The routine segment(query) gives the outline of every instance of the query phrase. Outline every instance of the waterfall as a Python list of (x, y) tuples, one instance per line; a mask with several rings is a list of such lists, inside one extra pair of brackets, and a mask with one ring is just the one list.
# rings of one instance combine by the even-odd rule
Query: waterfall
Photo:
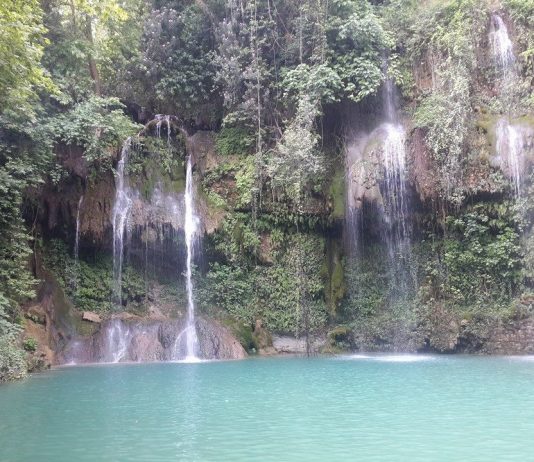
[(122, 272), (124, 249), (124, 239), (129, 215), (132, 205), (131, 191), (128, 185), (125, 169), (127, 165), (129, 153), (132, 145), (132, 139), (128, 138), (123, 145), (117, 171), (117, 185), (112, 217), (113, 231), (113, 279), (114, 283), (113, 290), (113, 302), (117, 305), (122, 305)]
[(170, 150), (171, 144), (171, 116), (169, 115), (158, 114), (154, 117), (157, 121), (156, 125), (155, 134), (158, 139), (161, 139), (161, 128), (163, 124), (163, 122), (165, 122), (167, 131), (167, 145)]
[(155, 134), (158, 139), (161, 139), (161, 132), (162, 120), (163, 122), (162, 116), (158, 114), (156, 117), (158, 121), (156, 124), (156, 127)]
[(489, 36), (492, 47), (496, 67), (502, 71), (505, 76), (513, 65), (515, 61), (515, 58), (513, 50), (513, 44), (509, 36), (507, 28), (502, 18), (498, 14), (493, 14), (491, 20), (491, 27)]
[(74, 252), (75, 270), (74, 289), (76, 292), (78, 280), (79, 266), (79, 248), (80, 226), (80, 212), (84, 197), (82, 194), (78, 202), (76, 217), (76, 230), (75, 237)]
[(384, 170), (383, 185), (381, 189), (383, 203), (384, 237), (388, 253), (391, 288), (401, 295), (405, 295), (409, 289), (411, 250), (410, 240), (411, 234), (411, 226), (408, 212), (407, 177), (405, 139), (405, 129), (398, 121), (395, 100), (395, 88), (393, 80), (386, 79), (383, 96), (384, 100), (384, 109), (386, 121), (381, 127), (385, 135), (383, 146), (383, 157), (382, 161)]
[[(524, 147), (526, 140), (526, 134), (521, 127), (510, 123), (510, 117), (503, 117), (497, 122), (496, 131), (496, 151), (502, 168), (508, 175), (512, 183), (515, 197), (519, 199), (521, 195), (522, 173), (524, 161)], [(513, 44), (509, 36), (507, 28), (502, 18), (498, 15), (494, 14), (491, 21), (490, 38), (496, 68), (502, 73), (502, 80), (503, 86), (501, 99), (506, 100), (508, 91), (514, 91), (514, 85), (516, 81), (516, 74), (513, 67), (516, 60), (513, 49)], [(504, 101), (503, 105), (510, 107), (512, 102)]]
[(127, 324), (122, 322), (120, 319), (113, 319), (106, 330), (106, 335), (104, 353), (106, 363), (107, 362), (117, 363), (124, 359), (127, 359), (128, 348), (131, 341), (131, 333)]
[(186, 280), (187, 302), (186, 346), (186, 360), (192, 360), (197, 359), (198, 341), (195, 324), (195, 309), (193, 293), (192, 268), (192, 262), (197, 231), (198, 218), (195, 214), (194, 207), (194, 193), (191, 155), (187, 158), (185, 203), (185, 220), (184, 229), (187, 253), (186, 262)]
[[(386, 272), (389, 287), (388, 298), (392, 305), (411, 296), (415, 287), (416, 277), (412, 269), (412, 249), (411, 245), (412, 229), (410, 211), (410, 198), (408, 184), (406, 133), (397, 111), (396, 90), (393, 80), (387, 79), (381, 91), (382, 119), (376, 128), (369, 133), (361, 132), (353, 139), (347, 150), (346, 156), (347, 188), (346, 235), (349, 252), (351, 268), (356, 278), (365, 277), (366, 268), (373, 265), (366, 259), (375, 258), (374, 249), (376, 243), (380, 243), (380, 250), (384, 251)], [(358, 293), (363, 289), (354, 286), (354, 292)]]
[(167, 145), (170, 150), (171, 146), (171, 118), (168, 114), (166, 117), (165, 115), (165, 119), (167, 127)]
[(411, 228), (408, 212), (408, 206), (406, 170), (405, 132), (402, 126), (386, 123), (383, 127), (385, 138), (383, 146), (383, 161), (384, 177), (382, 191), (384, 228), (383, 232), (388, 254), (391, 288), (403, 295), (407, 292), (410, 270), (409, 265), (411, 254), (410, 238)]
[[(195, 310), (192, 275), (192, 268), (197, 230), (198, 218), (195, 214), (194, 207), (194, 191), (191, 155), (187, 159), (186, 173), (185, 206), (185, 211), (184, 230), (186, 246), (186, 275), (187, 310), (186, 327), (176, 338), (174, 348), (174, 357), (178, 358), (183, 337), (185, 336), (186, 356), (185, 361), (194, 361), (198, 359), (198, 340), (195, 323)], [(167, 115), (157, 115), (158, 121), (156, 125), (156, 136), (161, 139), (161, 128), (164, 121), (167, 129), (167, 143), (168, 149), (171, 149), (171, 116)]]
[(524, 159), (524, 148), (526, 136), (525, 130), (520, 126), (511, 124), (505, 119), (500, 119), (497, 125), (496, 134), (496, 149), (502, 166), (510, 178), (513, 184), (514, 193), (517, 199), (521, 197), (522, 174)]

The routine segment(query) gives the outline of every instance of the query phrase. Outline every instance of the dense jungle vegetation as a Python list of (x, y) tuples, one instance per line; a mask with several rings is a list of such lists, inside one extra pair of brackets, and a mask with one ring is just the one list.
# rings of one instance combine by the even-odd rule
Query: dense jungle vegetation
[[(322, 333), (328, 336), (330, 350), (374, 343), (391, 348), (396, 337), (422, 338), (439, 323), (466, 322), (473, 335), (483, 336), (489, 320), (532, 316), (534, 253), (532, 226), (533, 183), (527, 178), (526, 192), (516, 201), (509, 179), (490, 162), (496, 117), (506, 111), (534, 126), (534, 0), (389, 0), (2, 0), (0, 8), (0, 381), (26, 373), (25, 352), (37, 347), (22, 334), (26, 321), (24, 307), (34, 299), (40, 282), (36, 266), (42, 259), (79, 310), (109, 312), (111, 266), (108, 242), (84, 243), (76, 290), (72, 288), (72, 221), (64, 220), (62, 232), (44, 230), (40, 197), (45, 186), (60, 192), (73, 173), (61, 161), (64, 148), (81, 148), (87, 171), (76, 180), (83, 188), (114, 172), (121, 144), (157, 114), (174, 114), (194, 128), (213, 132), (218, 163), (196, 174), (208, 214), (224, 217), (202, 241), (203, 257), (196, 272), (198, 302), (202, 311), (234, 325), (249, 350), (261, 347), (253, 327), (258, 319), (268, 331), (304, 336)], [(402, 114), (411, 135), (427, 153), (430, 177), (413, 188), (413, 289), (401, 297), (391, 297), (383, 248), (370, 237), (366, 256), (355, 266), (346, 249), (344, 146), (353, 121), (378, 119), (381, 89), (388, 78), (396, 82)], [(517, 57), (517, 79), (512, 88), (496, 91), (498, 78), (489, 56), (488, 31), (491, 13), (500, 10), (510, 25)], [(141, 313), (149, 293), (143, 268), (134, 265), (125, 272), (125, 309)], [(184, 147), (180, 134), (174, 142), (176, 149), (160, 162), (170, 172), (183, 169)], [(171, 278), (159, 278), (169, 297), (184, 296)], [(142, 154), (132, 162), (132, 177), (145, 166)], [(439, 336), (427, 346), (443, 350)]]

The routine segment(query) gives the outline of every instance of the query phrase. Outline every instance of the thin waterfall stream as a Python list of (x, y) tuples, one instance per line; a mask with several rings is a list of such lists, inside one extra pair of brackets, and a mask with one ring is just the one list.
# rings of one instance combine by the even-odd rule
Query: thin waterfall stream
[(382, 191), (384, 215), (385, 240), (388, 252), (391, 289), (404, 296), (409, 290), (411, 250), (410, 242), (411, 232), (411, 227), (408, 207), (409, 203), (406, 185), (407, 183), (406, 152), (405, 146), (406, 138), (404, 127), (398, 119), (395, 101), (395, 87), (392, 79), (386, 79), (383, 96), (384, 100), (384, 109), (386, 122), (383, 126), (385, 137), (383, 145), (383, 157), (384, 179)]
[[(185, 334), (185, 361), (193, 362), (198, 360), (198, 339), (195, 322), (195, 312), (194, 293), (192, 271), (193, 260), (198, 227), (198, 218), (195, 213), (194, 182), (192, 170), (193, 169), (191, 155), (187, 156), (186, 171), (186, 182), (184, 198), (185, 208), (184, 232), (186, 248), (186, 269), (185, 276), (187, 300), (186, 328), (176, 337), (174, 348), (175, 358), (180, 356), (182, 340)], [(167, 148), (171, 150), (171, 116), (167, 115), (157, 115), (158, 121), (156, 125), (156, 136), (161, 139), (161, 129), (164, 121), (165, 122), (167, 131)]]
[[(526, 136), (522, 127), (510, 122), (511, 114), (499, 119), (496, 128), (496, 151), (500, 161), (511, 181), (513, 186), (513, 193), (518, 200), (521, 196), (524, 147)], [(489, 36), (492, 47), (492, 52), (496, 70), (500, 76), (502, 84), (501, 93), (501, 99), (506, 100), (513, 89), (516, 78), (515, 65), (516, 59), (513, 49), (513, 44), (504, 21), (499, 15), (493, 13)], [(507, 102), (502, 103), (508, 108)]]
[(76, 216), (75, 244), (74, 245), (74, 258), (75, 272), (74, 285), (74, 289), (76, 292), (78, 282), (79, 264), (79, 251), (80, 229), (80, 213), (84, 198), (82, 194), (78, 202)]
[(525, 136), (523, 132), (522, 127), (510, 124), (507, 119), (500, 119), (496, 128), (496, 148), (497, 152), (508, 169), (508, 174), (511, 179), (513, 186), (513, 191), (516, 198), (521, 198), (523, 159), (523, 152)]
[(191, 155), (187, 158), (186, 177), (185, 204), (185, 220), (184, 229), (187, 253), (186, 262), (186, 276), (187, 306), (187, 322), (185, 330), (186, 338), (186, 361), (192, 361), (197, 359), (198, 341), (195, 323), (195, 310), (192, 275), (192, 266), (197, 229), (198, 220), (194, 210), (194, 192)]
[(122, 306), (122, 272), (124, 252), (124, 239), (128, 222), (129, 214), (133, 203), (126, 173), (126, 168), (131, 147), (132, 147), (132, 139), (128, 138), (124, 143), (122, 148), (117, 170), (117, 183), (115, 199), (112, 215), (113, 233), (113, 289), (112, 302), (116, 305)]
[(491, 20), (490, 41), (492, 46), (493, 54), (496, 66), (498, 68), (505, 74), (509, 73), (515, 61), (515, 56), (513, 50), (513, 44), (509, 36), (507, 27), (500, 15), (494, 14)]

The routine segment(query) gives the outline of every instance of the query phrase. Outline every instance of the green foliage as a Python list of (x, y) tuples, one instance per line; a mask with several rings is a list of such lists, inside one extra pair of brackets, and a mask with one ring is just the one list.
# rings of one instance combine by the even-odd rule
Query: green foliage
[(242, 162), (242, 166), (236, 173), (235, 180), (236, 178), (236, 189), (238, 193), (238, 198), (235, 205), (237, 209), (250, 206), (253, 199), (253, 193), (256, 177), (254, 158), (249, 157)]
[[(91, 262), (80, 259), (77, 264), (70, 256), (65, 243), (59, 240), (52, 240), (47, 242), (43, 250), (44, 262), (47, 268), (51, 270), (62, 288), (77, 308), (92, 311), (105, 313), (113, 308), (111, 303), (113, 286), (112, 277), (112, 262), (109, 255), (97, 255)], [(128, 264), (123, 267), (122, 292), (122, 304), (125, 310), (133, 312), (143, 312), (145, 308), (146, 292), (147, 286), (141, 274)]]
[(8, 0), (0, 4), (0, 100), (2, 104), (0, 111), (0, 230), (0, 328), (0, 382), (21, 377), (27, 372), (23, 353), (17, 344), (19, 304), (34, 296), (34, 279), (29, 269), (30, 239), (21, 216), (21, 209), (27, 188), (38, 184), (48, 169), (51, 157), (50, 143), (42, 126), (38, 96), (41, 92), (55, 93), (56, 89), (40, 62), (46, 42), (44, 37), (45, 29), (42, 24), (42, 12), (38, 2), (33, 0), (28, 1)]
[(123, 81), (130, 61), (136, 57), (142, 28), (144, 11), (142, 0), (70, 0), (67, 5), (60, 0), (48, 0), (43, 3), (44, 14), (43, 23), (48, 30), (47, 35), (50, 45), (45, 48), (43, 62), (61, 91), (55, 98), (64, 105), (72, 105), (89, 98), (94, 93), (99, 97), (104, 90), (114, 89), (115, 94), (124, 94)]
[(25, 351), (30, 352), (35, 352), (37, 348), (38, 344), (37, 340), (35, 338), (31, 337), (27, 337), (24, 341), (23, 343), (23, 347)]
[(247, 262), (255, 259), (259, 251), (260, 239), (257, 228), (255, 229), (250, 216), (244, 213), (235, 213), (226, 216), (219, 232), (214, 236), (213, 241), (214, 249), (226, 258), (230, 262)]
[[(215, 69), (213, 63), (213, 44), (214, 38), (210, 20), (203, 9), (195, 2), (170, 1), (164, 5), (160, 2), (156, 3), (146, 19), (140, 44), (141, 52), (139, 60), (132, 63), (128, 81), (133, 79), (140, 91), (135, 96), (139, 98), (144, 95), (145, 104), (167, 107), (171, 106), (185, 116), (195, 116), (200, 105), (210, 105), (213, 94)], [(206, 113), (207, 118), (214, 115)]]
[(319, 182), (325, 170), (323, 158), (317, 147), (319, 136), (315, 133), (314, 124), (317, 113), (316, 105), (307, 97), (303, 97), (299, 102), (297, 112), (293, 121), (289, 124), (276, 148), (268, 155), (267, 166), (267, 171), (271, 179), (271, 185), (276, 195), (281, 196), (286, 196), (298, 206), (304, 194), (311, 189), (313, 183)]
[(254, 279), (254, 275), (239, 266), (235, 267), (214, 263), (202, 282), (199, 297), (205, 307), (217, 307), (226, 311), (234, 318), (245, 323), (252, 323), (257, 315), (255, 303), (254, 287), (255, 283)]
[(30, 245), (30, 239), (21, 216), (21, 210), (27, 188), (37, 186), (42, 180), (43, 173), (49, 168), (51, 153), (49, 144), (41, 130), (22, 123), (19, 127), (5, 126), (0, 126), (0, 132), (3, 136), (0, 142), (0, 228), (2, 232), (0, 236), (0, 298), (4, 313), (12, 323), (17, 316), (19, 304), (34, 296), (35, 281), (29, 269), (31, 250)]
[(311, 65), (303, 63), (292, 69), (282, 71), (283, 79), (280, 85), (286, 97), (293, 97), (298, 101), (299, 95), (309, 95), (313, 100), (317, 100), (326, 103), (331, 103), (339, 101), (342, 88), (341, 78), (332, 68), (325, 64)]
[(224, 156), (233, 155), (243, 155), (249, 153), (254, 143), (254, 137), (243, 127), (223, 127), (216, 137), (216, 148), (218, 153)]
[(521, 68), (521, 80), (516, 85), (515, 91), (520, 93), (523, 98), (527, 110), (534, 108), (534, 35), (534, 0), (505, 0), (503, 3), (513, 20), (516, 46), (515, 47), (518, 51), (518, 55)]
[(445, 200), (458, 204), (463, 200), (464, 195), (462, 179), (462, 172), (466, 157), (468, 133), (473, 130), (472, 117), (472, 90), (477, 62), (475, 52), (487, 21), (484, 10), (476, 0), (462, 1), (456, 0), (445, 3), (437, 3), (430, 7), (420, 7), (412, 13), (418, 16), (414, 32), (408, 41), (408, 53), (414, 65), (422, 67), (421, 62), (426, 66), (432, 80), (432, 89), (423, 95), (415, 113), (415, 125), (425, 129), (425, 140), (439, 171), (440, 196)]
[(50, 130), (55, 136), (57, 141), (69, 145), (77, 145), (84, 149), (84, 156), (90, 164), (103, 165), (105, 169), (110, 167), (113, 154), (127, 137), (134, 134), (139, 127), (123, 114), (124, 106), (115, 98), (92, 97), (87, 100), (77, 104), (68, 112), (60, 114), (50, 121)]
[(321, 239), (312, 235), (298, 234), (279, 236), (273, 250), (275, 261), (271, 267), (252, 263), (248, 264), (246, 258), (234, 256), (233, 261), (226, 264), (214, 263), (200, 284), (199, 295), (201, 305), (206, 311), (215, 308), (222, 309), (235, 319), (247, 325), (253, 325), (256, 319), (261, 319), (265, 326), (273, 331), (301, 335), (307, 332), (312, 332), (325, 325), (327, 317), (323, 291), (323, 281), (317, 269), (324, 258)]
[(388, 294), (388, 274), (385, 265), (386, 259), (382, 249), (377, 246), (366, 248), (366, 254), (360, 256), (356, 259), (351, 258), (345, 265), (345, 273), (347, 292), (347, 296), (343, 302), (342, 307), (342, 312), (347, 318), (376, 316), (383, 310), (386, 305)]
[(34, 107), (31, 103), (35, 102), (39, 91), (55, 91), (54, 85), (47, 75), (40, 62), (45, 44), (44, 34), (45, 30), (42, 24), (42, 12), (38, 0), (3, 0), (0, 6), (0, 100), (2, 104), (0, 116), (10, 118), (13, 114), (26, 115), (33, 115)]
[(167, 140), (148, 136), (132, 139), (126, 171), (130, 178), (130, 184), (140, 190), (144, 197), (150, 200), (156, 185), (165, 193), (182, 193), (185, 189), (185, 171), (184, 167), (185, 149), (185, 142), (182, 136), (175, 136), (168, 145)]
[(346, 0), (337, 0), (332, 2), (333, 13), (330, 17), (327, 34), (329, 38), (330, 49), (329, 54), (333, 69), (337, 72), (343, 84), (344, 94), (350, 99), (357, 102), (370, 95), (375, 94), (384, 79), (382, 68), (382, 57), (385, 51), (390, 49), (394, 43), (391, 37), (384, 28), (368, 3), (364, 1), (353, 2)]
[(21, 328), (12, 322), (11, 317), (8, 313), (11, 308), (9, 300), (8, 301), (0, 291), (0, 382), (11, 380), (23, 377), (26, 373), (26, 365), (23, 351), (17, 345), (17, 338)]
[(418, 126), (426, 129), (426, 142), (438, 167), (441, 191), (443, 197), (454, 202), (460, 203), (463, 198), (461, 175), (464, 158), (465, 142), (470, 126), (469, 119), (469, 108), (466, 104), (470, 97), (468, 70), (462, 66), (444, 70), (440, 73), (440, 77), (449, 82), (439, 90), (435, 91), (425, 98), (417, 109), (415, 115), (415, 122)]
[(458, 306), (472, 305), (483, 306), (488, 303), (500, 302), (505, 304), (509, 302), (521, 286), (522, 278), (521, 247), (513, 213), (506, 205), (478, 204), (460, 216), (447, 218), (447, 236), (435, 251), (442, 258), (428, 262), (427, 274), (431, 281), (432, 297), (448, 299)]
[(6, 381), (23, 378), (26, 375), (27, 369), (23, 351), (15, 345), (15, 343), (10, 339), (0, 335), (0, 383)]

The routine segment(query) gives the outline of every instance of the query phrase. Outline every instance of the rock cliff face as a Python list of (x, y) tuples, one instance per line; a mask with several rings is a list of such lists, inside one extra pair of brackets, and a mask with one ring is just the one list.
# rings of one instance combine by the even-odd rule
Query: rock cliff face
[[(104, 314), (100, 316), (94, 313), (78, 311), (66, 295), (53, 274), (44, 268), (40, 261), (37, 261), (37, 275), (41, 280), (37, 300), (27, 305), (24, 310), (26, 320), (25, 337), (36, 339), (37, 349), (29, 357), (30, 370), (39, 370), (53, 365), (127, 361), (138, 362), (163, 361), (176, 361), (185, 359), (185, 317), (170, 317), (169, 312), (180, 313), (176, 308), (154, 299), (145, 316), (138, 316), (128, 313)], [(235, 336), (225, 327), (214, 320), (200, 316), (196, 321), (196, 329), (199, 342), (198, 355), (200, 359), (215, 360), (244, 359), (247, 354)]]
[[(126, 361), (141, 362), (166, 361), (177, 361), (185, 359), (185, 321), (168, 319), (156, 320), (124, 315), (119, 315), (102, 323), (91, 336), (75, 336), (58, 355), (58, 362), (62, 364), (69, 363), (75, 363), (122, 362)], [(196, 324), (197, 333), (199, 341), (199, 358), (207, 360), (242, 359), (247, 356), (244, 349), (228, 330), (216, 322), (205, 318), (198, 318)]]
[[(303, 351), (302, 342), (276, 335), (309, 329), (308, 321), (298, 326), (304, 311), (316, 321), (315, 336), (328, 339), (337, 328), (348, 332), (335, 347), (364, 350), (466, 352), (530, 352), (531, 302), (520, 321), (509, 314), (518, 299), (532, 287), (532, 274), (523, 286), (514, 272), (532, 272), (532, 210), (518, 202), (518, 176), (523, 175), (524, 200), (532, 195), (532, 178), (527, 174), (534, 164), (534, 121), (525, 109), (510, 111), (499, 85), (487, 36), (493, 15), (477, 24), (473, 73), (458, 72), (466, 92), (449, 98), (446, 78), (440, 75), (449, 64), (435, 62), (432, 53), (412, 56), (413, 87), (401, 97), (390, 76), (379, 91), (357, 104), (347, 101), (327, 107), (321, 122), (327, 173), (295, 204), (272, 186), (274, 178), (264, 178), (258, 187), (258, 165), (240, 127), (225, 127), (217, 132), (184, 125), (176, 116), (155, 116), (140, 134), (150, 141), (130, 160), (129, 183), (132, 203), (126, 228), (125, 265), (139, 272), (146, 288), (133, 287), (119, 307), (142, 317), (126, 319), (103, 316), (104, 321), (69, 343), (60, 361), (168, 360), (181, 358), (179, 334), (185, 329), (175, 312), (162, 308), (162, 297), (152, 297), (147, 275), (166, 276), (174, 284), (184, 269), (184, 158), (189, 157), (194, 165), (195, 206), (200, 223), (199, 242), (204, 248), (195, 261), (205, 294), (214, 290), (204, 311), (226, 315), (250, 331), (253, 321), (265, 322), (276, 339), (274, 351)], [(116, 182), (111, 169), (91, 172), (79, 148), (57, 146), (57, 155), (68, 174), (58, 185), (46, 185), (39, 194), (39, 221), (46, 237), (58, 237), (72, 244), (79, 203), (79, 238), (86, 255), (100, 251), (111, 253), (112, 213)], [(197, 323), (203, 355), (210, 358), (240, 357), (241, 353), (231, 347), (233, 340), (206, 318)], [(257, 308), (258, 301), (236, 308), (245, 293), (258, 292), (257, 282), (288, 290)], [(306, 295), (317, 304), (302, 309), (302, 300), (290, 302), (292, 287), (312, 286), (315, 292)], [(314, 239), (314, 266), (305, 275), (302, 266), (311, 256), (311, 246), (304, 259), (290, 248)], [(162, 156), (148, 147), (159, 142), (166, 154)], [(456, 108), (459, 120), (449, 120), (449, 108)], [(274, 149), (277, 137), (264, 142)], [(297, 304), (303, 311), (291, 320)], [(247, 347), (258, 351), (256, 338)], [(446, 100), (445, 111), (434, 112)], [(507, 273), (507, 281), (501, 284), (501, 274)], [(482, 307), (493, 304), (491, 314)], [(165, 311), (159, 320), (151, 315)], [(471, 287), (462, 281), (472, 277)], [(297, 234), (300, 240), (287, 244)], [(298, 258), (301, 269), (292, 265)]]

